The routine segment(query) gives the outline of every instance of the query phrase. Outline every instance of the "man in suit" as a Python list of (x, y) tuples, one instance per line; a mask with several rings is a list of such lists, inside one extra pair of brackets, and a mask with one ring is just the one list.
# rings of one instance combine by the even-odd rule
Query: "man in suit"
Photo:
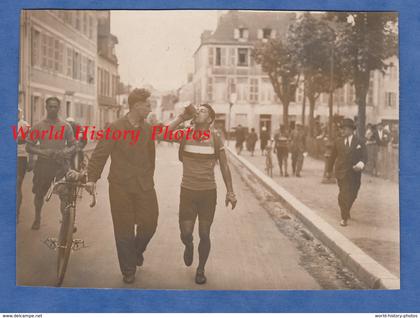
[(135, 281), (136, 266), (143, 266), (143, 253), (156, 230), (158, 217), (158, 206), (156, 194), (154, 187), (155, 149), (155, 144), (151, 137), (151, 126), (144, 121), (151, 110), (151, 105), (149, 100), (150, 92), (144, 89), (134, 89), (128, 97), (129, 110), (128, 114), (110, 124), (110, 129), (114, 131), (122, 131), (129, 130), (140, 131), (140, 137), (138, 142), (132, 145), (130, 139), (112, 140), (102, 139), (96, 147), (88, 164), (88, 182), (87, 189), (91, 194), (95, 189), (95, 183), (100, 177), (108, 157), (111, 156), (111, 164), (108, 177), (109, 183), (109, 194), (118, 258), (124, 282), (129, 284)]
[(350, 215), (350, 210), (357, 196), (361, 183), (361, 174), (367, 161), (367, 156), (366, 147), (363, 141), (356, 136), (354, 132), (356, 128), (353, 119), (345, 118), (342, 122), (342, 136), (336, 139), (333, 146), (330, 167), (335, 166), (335, 174), (339, 188), (338, 201), (341, 213), (341, 226), (347, 226)]

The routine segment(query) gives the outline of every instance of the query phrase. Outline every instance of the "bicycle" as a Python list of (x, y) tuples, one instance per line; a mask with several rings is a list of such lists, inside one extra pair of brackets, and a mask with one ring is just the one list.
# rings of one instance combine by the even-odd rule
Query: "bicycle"
[[(87, 246), (82, 239), (73, 239), (73, 235), (75, 231), (76, 207), (77, 199), (82, 197), (82, 191), (86, 186), (86, 169), (79, 172), (70, 169), (63, 178), (58, 181), (54, 180), (46, 196), (46, 201), (49, 201), (53, 193), (57, 193), (60, 187), (66, 187), (69, 194), (69, 202), (62, 215), (62, 219), (58, 237), (57, 239), (53, 238), (47, 238), (44, 242), (50, 249), (58, 250), (57, 257), (57, 277), (56, 286), (60, 287), (63, 282), (70, 256), (72, 250), (76, 251)], [(92, 195), (92, 200), (90, 204), (91, 209), (96, 205), (96, 195), (94, 191)]]

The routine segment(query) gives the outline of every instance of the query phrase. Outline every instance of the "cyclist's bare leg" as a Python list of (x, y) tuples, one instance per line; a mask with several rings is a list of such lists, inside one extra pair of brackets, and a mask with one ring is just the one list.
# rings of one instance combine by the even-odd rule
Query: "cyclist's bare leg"
[(210, 238), (210, 234), (211, 222), (202, 221), (200, 222), (199, 223), (199, 233), (200, 241), (198, 249), (199, 255), (199, 262), (198, 269), (203, 270), (204, 270), (210, 251), (211, 245)]
[(33, 230), (37, 230), (40, 228), (41, 216), (41, 212), (43, 205), (44, 201), (44, 197), (38, 194), (35, 194), (34, 200), (35, 212), (35, 219), (33, 223), (32, 228)]

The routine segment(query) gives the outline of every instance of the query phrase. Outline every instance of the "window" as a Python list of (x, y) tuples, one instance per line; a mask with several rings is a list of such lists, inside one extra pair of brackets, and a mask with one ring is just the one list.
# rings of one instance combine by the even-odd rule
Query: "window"
[(248, 78), (244, 77), (242, 77), (237, 79), (237, 83), (236, 87), (237, 91), (237, 100), (240, 101), (246, 101), (248, 96)]
[(225, 66), (226, 64), (226, 48), (222, 48), (218, 47), (216, 49), (216, 56), (215, 65), (218, 66)]
[(214, 55), (214, 49), (213, 47), (209, 47), (208, 50), (208, 63), (209, 65), (213, 65)]
[(263, 78), (262, 80), (260, 96), (260, 101), (263, 103), (268, 103), (272, 101), (273, 97), (273, 90), (272, 85), (269, 79), (267, 78)]
[(250, 102), (257, 102), (258, 100), (258, 79), (250, 79), (250, 93), (249, 98)]
[(385, 95), (385, 102), (387, 107), (395, 107), (396, 105), (396, 93), (392, 92), (386, 92)]
[(249, 33), (248, 29), (244, 28), (239, 28), (239, 38), (242, 39), (247, 39), (249, 34)]
[(75, 14), (75, 23), (74, 27), (78, 30), (80, 31), (81, 29), (81, 13), (80, 11), (76, 11)]
[(83, 34), (88, 35), (88, 17), (86, 12), (82, 11), (82, 22), (83, 20), (82, 27), (83, 25), (82, 30)]
[(238, 48), (238, 66), (248, 66), (248, 49), (246, 48)]
[(264, 39), (268, 39), (271, 38), (272, 31), (273, 30), (269, 28), (265, 28), (261, 31), (263, 31), (263, 34), (262, 35)]
[(41, 37), (40, 32), (34, 29), (32, 29), (31, 48), (31, 65), (34, 66), (39, 66), (41, 65), (40, 60)]
[(81, 56), (79, 52), (73, 51), (73, 79), (81, 80)]
[(367, 98), (367, 105), (373, 105), (373, 82), (372, 79), (369, 83), (369, 86)]
[(221, 49), (222, 48), (218, 47), (216, 49), (216, 59), (215, 64), (216, 66), (220, 66), (221, 64)]
[(236, 93), (236, 83), (235, 78), (229, 78), (228, 81), (228, 95), (230, 98), (231, 94)]
[(235, 48), (229, 48), (229, 65), (231, 66), (235, 66), (235, 62), (236, 52)]
[(94, 61), (90, 59), (88, 59), (87, 64), (87, 83), (92, 84), (94, 84), (95, 73), (94, 72), (95, 68)]
[(87, 57), (83, 56), (81, 56), (81, 64), (82, 62), (81, 69), (81, 78), (80, 78), (83, 82), (87, 82), (88, 64)]
[(48, 55), (47, 59), (48, 63), (47, 62), (47, 67), (49, 70), (53, 70), (54, 60), (54, 38), (50, 36), (48, 36)]
[(65, 10), (63, 11), (64, 13), (64, 22), (71, 25), (72, 23), (73, 16), (73, 12), (69, 10)]
[(93, 34), (94, 27), (93, 26), (93, 20), (92, 16), (89, 15), (88, 19), (89, 23), (88, 37), (91, 39), (93, 39), (94, 35)]
[(207, 100), (209, 101), (213, 101), (213, 79), (210, 77), (208, 77), (207, 80)]
[(56, 39), (54, 42), (54, 71), (59, 73), (63, 73), (63, 63), (64, 45), (60, 41)]
[(67, 47), (67, 60), (66, 75), (70, 77), (73, 77), (73, 52), (72, 48)]
[(303, 102), (303, 84), (299, 85), (297, 90), (296, 91), (296, 95), (297, 95), (296, 99), (299, 103)]
[(355, 100), (355, 94), (354, 85), (349, 84), (347, 87), (347, 104), (351, 105), (354, 104)]
[(226, 78), (224, 77), (215, 77), (214, 88), (214, 95), (213, 97), (215, 102), (223, 102), (227, 100), (226, 83)]
[(54, 39), (46, 34), (42, 34), (41, 37), (41, 52), (42, 60), (41, 65), (43, 69), (48, 70), (53, 70), (54, 64)]

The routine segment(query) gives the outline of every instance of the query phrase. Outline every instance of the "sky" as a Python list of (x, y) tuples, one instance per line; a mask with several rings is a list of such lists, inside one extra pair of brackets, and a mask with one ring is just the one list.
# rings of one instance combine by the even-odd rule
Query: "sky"
[(161, 91), (173, 90), (178, 88), (187, 81), (187, 74), (193, 71), (193, 54), (200, 44), (200, 35), (205, 30), (214, 30), (217, 22), (217, 11), (111, 11), (111, 33), (117, 36), (119, 42), (116, 47), (116, 53), (118, 58), (120, 79), (123, 83), (138, 87), (148, 84)]

